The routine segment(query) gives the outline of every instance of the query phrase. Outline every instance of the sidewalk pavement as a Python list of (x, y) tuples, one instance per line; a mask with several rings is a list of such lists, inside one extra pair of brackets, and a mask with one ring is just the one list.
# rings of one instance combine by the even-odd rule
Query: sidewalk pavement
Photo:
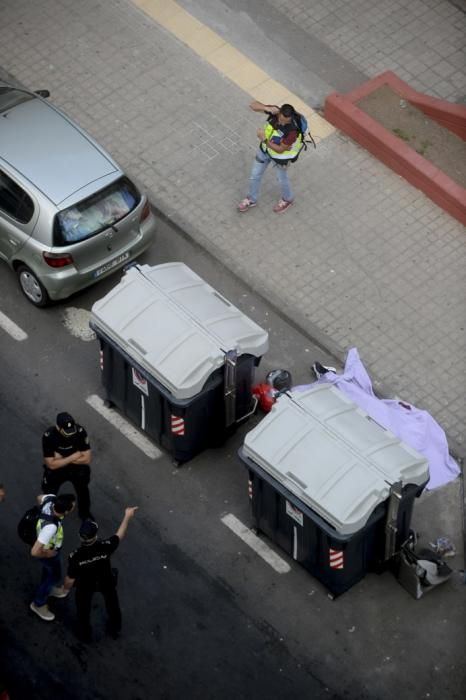
[(318, 37), (330, 48), (371, 78), (390, 69), (417, 91), (454, 102), (466, 101), (465, 43), (466, 23), (466, 3), (462, 0), (412, 0), (400, 3), (396, 0), (352, 0), (343, 4), (318, 0), (270, 0), (270, 4), (279, 11), (300, 31), (311, 37)]
[[(263, 120), (247, 108), (254, 90), (249, 95), (128, 0), (81, 0), (46, 0), (40, 4), (22, 0), (4, 0), (0, 9), (0, 65), (29, 88), (50, 88), (52, 99), (106, 147), (150, 191), (155, 206), (341, 361), (348, 347), (356, 346), (376, 385), (432, 413), (447, 432), (453, 450), (461, 456), (465, 454), (464, 431), (466, 423), (466, 241), (463, 227), (410, 185), (340, 133), (324, 128), (317, 149), (304, 153), (290, 171), (297, 202), (281, 217), (271, 211), (279, 196), (273, 173), (267, 172), (259, 205), (247, 214), (239, 214), (235, 205), (246, 194), (248, 177), (256, 146), (255, 130)], [(315, 114), (310, 123), (320, 134), (323, 121)], [(159, 0), (139, 0), (148, 5)]]

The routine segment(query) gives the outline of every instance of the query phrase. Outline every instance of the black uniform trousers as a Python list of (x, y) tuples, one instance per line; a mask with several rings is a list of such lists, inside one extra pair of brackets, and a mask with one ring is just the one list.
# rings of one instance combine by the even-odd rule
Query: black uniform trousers
[[(92, 633), (90, 618), (92, 602), (93, 596), (96, 590), (87, 586), (77, 584), (76, 589), (76, 600), (79, 632), (79, 636), (85, 641), (90, 641)], [(112, 582), (107, 586), (103, 586), (97, 591), (103, 594), (108, 617), (107, 630), (111, 635), (116, 636), (120, 633), (122, 622), (120, 606), (116, 587)]]
[(67, 466), (53, 470), (44, 467), (44, 473), (42, 483), (42, 489), (44, 494), (57, 494), (62, 484), (68, 481), (74, 486), (77, 498), (79, 516), (83, 519), (90, 517), (90, 498), (88, 485), (90, 481), (90, 469), (89, 465), (67, 465)]

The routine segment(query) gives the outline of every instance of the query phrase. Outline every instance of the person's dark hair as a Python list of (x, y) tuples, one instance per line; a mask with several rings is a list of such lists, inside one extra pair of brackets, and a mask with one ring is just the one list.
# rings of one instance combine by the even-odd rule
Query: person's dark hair
[(294, 117), (296, 113), (294, 107), (287, 103), (282, 105), (280, 109), (280, 113), (286, 118)]
[(74, 494), (62, 494), (57, 496), (53, 506), (56, 513), (62, 515), (70, 511), (73, 507), (76, 501), (76, 498)]

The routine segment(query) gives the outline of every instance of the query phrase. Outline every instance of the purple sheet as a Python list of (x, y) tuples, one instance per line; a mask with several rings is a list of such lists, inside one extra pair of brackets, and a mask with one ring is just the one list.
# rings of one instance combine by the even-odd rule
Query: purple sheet
[[(445, 432), (429, 413), (419, 409), (403, 401), (378, 399), (374, 394), (370, 378), (360, 358), (356, 348), (352, 348), (348, 353), (343, 374), (328, 372), (319, 379), (317, 383), (330, 383), (336, 386), (376, 421), (394, 433), (397, 437), (416, 450), (428, 460), (430, 479), (426, 488), (430, 490), (444, 485), (455, 479), (460, 473), (459, 466), (449, 453)], [(312, 384), (294, 387), (292, 391), (301, 391), (311, 388)]]

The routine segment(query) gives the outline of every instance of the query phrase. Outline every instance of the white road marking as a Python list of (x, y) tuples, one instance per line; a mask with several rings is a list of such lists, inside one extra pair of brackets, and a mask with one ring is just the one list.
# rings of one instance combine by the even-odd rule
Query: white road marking
[(221, 518), (222, 522), (250, 547), (267, 563), (276, 571), (281, 574), (288, 573), (291, 569), (289, 565), (277, 554), (272, 550), (259, 538), (237, 518), (230, 513)]
[(0, 327), (4, 330), (14, 339), (18, 341), (22, 341), (27, 339), (28, 335), (15, 323), (4, 314), (0, 311)]
[(126, 437), (130, 441), (150, 458), (155, 459), (160, 457), (162, 453), (154, 444), (114, 410), (105, 406), (103, 401), (98, 395), (90, 395), (85, 401)]
[(63, 322), (68, 331), (74, 336), (86, 342), (93, 341), (96, 337), (95, 333), (89, 328), (90, 311), (81, 308), (69, 307), (63, 311)]

